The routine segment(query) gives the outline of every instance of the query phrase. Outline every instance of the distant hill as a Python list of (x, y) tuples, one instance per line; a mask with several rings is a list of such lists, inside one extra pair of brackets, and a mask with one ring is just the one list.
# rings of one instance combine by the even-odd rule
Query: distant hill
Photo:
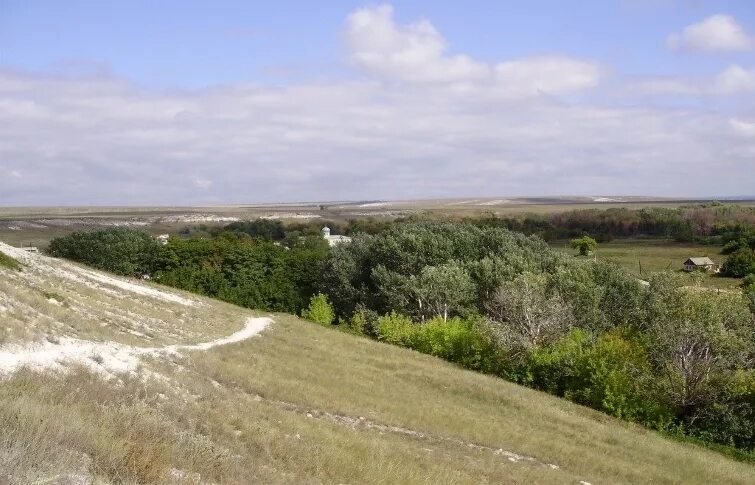
[(755, 483), (755, 468), (693, 445), (680, 443), (560, 399), (497, 379), (466, 371), (435, 358), (319, 326), (286, 314), (265, 315), (145, 282), (117, 277), (0, 244), (0, 251), (19, 263), (0, 266), (0, 483), (404, 483)]

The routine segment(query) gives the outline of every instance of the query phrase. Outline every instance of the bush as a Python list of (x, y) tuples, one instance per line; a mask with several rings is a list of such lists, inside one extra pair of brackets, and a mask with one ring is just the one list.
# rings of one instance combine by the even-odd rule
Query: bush
[(724, 275), (734, 277), (740, 278), (752, 273), (755, 273), (755, 251), (754, 251), (748, 247), (741, 247), (728, 256), (721, 269)]
[(688, 424), (686, 431), (691, 434), (705, 440), (736, 447), (751, 452), (755, 451), (755, 371), (742, 371), (735, 374), (725, 387), (723, 391), (716, 401), (698, 411)]
[(352, 317), (345, 322), (353, 332), (373, 337), (377, 337), (379, 335), (378, 322), (379, 317), (377, 313), (363, 306), (358, 306)]
[(497, 353), (496, 346), (484, 331), (482, 324), (474, 319), (451, 318), (447, 320), (437, 317), (421, 325), (415, 325), (416, 329), (412, 341), (413, 348), (421, 352), (436, 356), (455, 363), (467, 368), (487, 372), (492, 372), (496, 369)]
[(748, 274), (743, 280), (742, 287), (745, 297), (745, 298), (748, 303), (752, 313), (755, 315), (755, 274)]
[(553, 345), (536, 348), (529, 356), (528, 362), (531, 384), (536, 387), (623, 419), (635, 421), (658, 428), (668, 426), (674, 415), (666, 404), (653, 395), (651, 384), (654, 378), (650, 361), (642, 343), (620, 329), (608, 332), (595, 339), (582, 329), (575, 329)]
[(488, 373), (495, 373), (499, 370), (501, 361), (498, 347), (486, 332), (483, 324), (475, 318), (465, 319), (456, 317), (446, 320), (441, 317), (434, 318), (424, 323), (416, 323), (406, 316), (394, 312), (378, 319), (380, 339), (386, 342), (410, 348), (423, 353), (436, 356), (470, 369)]
[(151, 273), (160, 245), (147, 233), (133, 229), (117, 227), (92, 231), (80, 231), (52, 240), (48, 250), (52, 256), (65, 258), (84, 263), (99, 269), (127, 276), (140, 276)]
[(415, 332), (416, 334), (415, 323), (409, 317), (393, 312), (389, 314), (378, 318), (378, 338), (389, 343), (406, 347), (413, 348)]
[(323, 293), (319, 293), (311, 297), (309, 305), (302, 313), (303, 318), (313, 321), (322, 325), (328, 326), (332, 324), (335, 318), (335, 314), (332, 306), (328, 301), (327, 297)]
[(582, 256), (586, 256), (593, 252), (597, 247), (597, 242), (592, 238), (586, 235), (580, 238), (571, 240), (570, 245), (573, 249), (577, 249)]

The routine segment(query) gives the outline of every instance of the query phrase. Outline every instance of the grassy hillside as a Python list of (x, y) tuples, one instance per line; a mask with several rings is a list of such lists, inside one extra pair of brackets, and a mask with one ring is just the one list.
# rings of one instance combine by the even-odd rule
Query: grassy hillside
[[(202, 482), (353, 483), (754, 483), (755, 468), (707, 450), (671, 441), (656, 434), (559, 399), (497, 379), (462, 370), (438, 359), (312, 324), (288, 315), (272, 315), (272, 323), (258, 336), (223, 345), (219, 339), (243, 329), (254, 312), (140, 282), (107, 276), (66, 262), (14, 253), (24, 264), (21, 272), (0, 267), (0, 317), (5, 331), (0, 358), (0, 482), (96, 483), (100, 482), (195, 483)], [(84, 354), (61, 352), (62, 348), (84, 349)]]

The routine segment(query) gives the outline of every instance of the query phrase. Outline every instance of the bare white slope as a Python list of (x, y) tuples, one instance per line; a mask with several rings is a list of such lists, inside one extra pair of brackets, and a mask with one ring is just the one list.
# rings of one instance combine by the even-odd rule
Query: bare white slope
[(202, 304), (197, 300), (191, 299), (166, 291), (142, 284), (136, 283), (132, 280), (86, 269), (82, 267), (36, 253), (30, 253), (0, 242), (0, 251), (27, 265), (29, 269), (45, 272), (51, 276), (55, 276), (83, 284), (91, 288), (100, 288), (104, 285), (122, 290), (128, 294), (150, 297), (155, 299), (187, 306), (193, 306)]
[[(255, 336), (273, 321), (267, 317), (248, 317), (242, 309), (232, 311), (230, 318), (209, 300), (187, 296), (132, 278), (118, 277), (71, 263), (67, 261), (25, 251), (0, 243), (0, 251), (23, 263), (22, 272), (0, 268), (0, 328), (31, 329), (27, 337), (16, 338), (0, 346), (0, 377), (9, 375), (26, 366), (39, 370), (65, 371), (72, 364), (83, 365), (105, 376), (136, 371), (142, 357), (176, 354), (185, 351), (205, 351), (218, 346), (236, 343)], [(230, 334), (236, 319), (247, 319), (243, 328)], [(48, 293), (46, 289), (53, 289), (55, 293)], [(39, 297), (49, 294), (53, 297)]]
[(29, 345), (9, 345), (0, 347), (0, 374), (8, 375), (25, 366), (40, 370), (52, 370), (65, 371), (70, 364), (80, 364), (106, 376), (118, 373), (131, 372), (137, 369), (141, 356), (155, 356), (180, 353), (180, 351), (207, 350), (219, 346), (240, 342), (256, 335), (272, 323), (272, 319), (267, 317), (249, 317), (244, 328), (226, 337), (203, 343), (188, 345), (172, 345), (161, 347), (139, 347), (110, 342), (95, 342), (66, 337), (51, 342), (37, 343)]

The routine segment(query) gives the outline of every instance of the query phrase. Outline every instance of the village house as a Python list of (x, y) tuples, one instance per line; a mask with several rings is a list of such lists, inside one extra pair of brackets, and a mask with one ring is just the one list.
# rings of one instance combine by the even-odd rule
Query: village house
[(683, 263), (683, 267), (684, 271), (691, 272), (691, 271), (700, 270), (708, 272), (718, 272), (718, 265), (708, 257), (692, 257), (694, 258), (689, 258)]
[(325, 226), (322, 230), (322, 234), (324, 238), (328, 243), (331, 247), (341, 243), (351, 242), (351, 238), (347, 236), (339, 235), (331, 235), (331, 231), (329, 227)]

